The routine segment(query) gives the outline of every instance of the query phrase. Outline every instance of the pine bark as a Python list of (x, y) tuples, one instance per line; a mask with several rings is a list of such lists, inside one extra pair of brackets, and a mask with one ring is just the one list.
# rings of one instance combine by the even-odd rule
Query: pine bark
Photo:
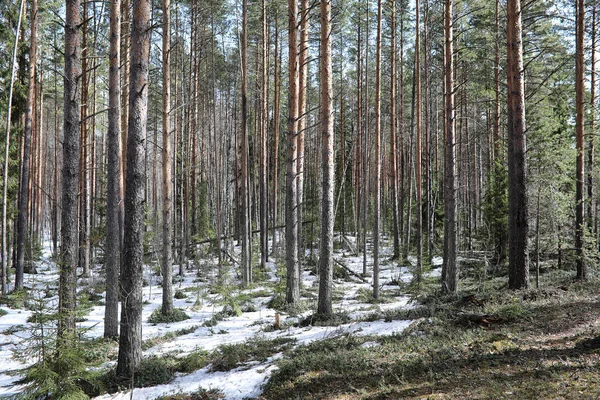
[(241, 252), (241, 261), (243, 285), (247, 285), (252, 282), (250, 249), (251, 243), (249, 197), (248, 154), (249, 150), (248, 141), (248, 128), (247, 124), (248, 120), (247, 91), (247, 0), (243, 0), (242, 23), (241, 52), (242, 96), (242, 113), (241, 132), (242, 136), (241, 157), (241, 195), (242, 199), (241, 206), (241, 231), (242, 235)]
[(390, 27), (391, 31), (390, 52), (390, 145), (390, 168), (391, 196), (393, 219), (392, 236), (393, 234), (393, 252), (392, 259), (397, 259), (400, 255), (400, 235), (398, 201), (398, 180), (397, 173), (398, 169), (397, 154), (397, 127), (396, 104), (396, 11), (396, 1), (390, 0), (391, 16), (391, 22)]
[(289, 100), (287, 130), (286, 191), (286, 204), (285, 208), (286, 218), (285, 234), (286, 238), (286, 264), (287, 270), (286, 293), (286, 303), (291, 304), (298, 302), (300, 297), (299, 288), (300, 275), (298, 259), (298, 231), (297, 190), (298, 118), (299, 73), (298, 52), (298, 8), (296, 0), (288, 0), (289, 62)]
[(59, 294), (59, 317), (58, 336), (60, 341), (75, 334), (76, 278), (78, 256), (78, 207), (80, 131), (80, 97), (79, 88), (81, 73), (81, 54), (79, 29), (81, 21), (79, 0), (68, 0), (66, 4), (65, 35), (64, 109), (63, 163), (62, 190), (61, 236)]
[(119, 352), (116, 373), (117, 377), (130, 379), (141, 361), (142, 353), (141, 345), (142, 333), (142, 276), (143, 254), (144, 210), (145, 161), (145, 144), (147, 121), (149, 54), (151, 28), (150, 23), (150, 0), (134, 0), (132, 18), (133, 23), (131, 37), (129, 105), (125, 207), (123, 258), (121, 278), (121, 299), (122, 307), (120, 329)]
[(575, 207), (576, 219), (575, 239), (577, 278), (579, 280), (587, 280), (587, 266), (585, 261), (584, 246), (584, 225), (585, 227), (584, 214), (585, 205), (584, 196), (584, 107), (585, 96), (584, 77), (585, 72), (584, 57), (584, 42), (585, 12), (583, 0), (577, 0), (576, 6), (577, 10), (576, 55), (576, 149), (577, 153), (576, 162), (576, 203)]
[(422, 210), (423, 206), (422, 163), (422, 123), (421, 84), (421, 67), (420, 56), (421, 52), (420, 45), (420, 0), (416, 0), (415, 11), (416, 16), (415, 39), (415, 125), (416, 123), (415, 164), (416, 194), (417, 228), (416, 236), (417, 258), (417, 280), (420, 281), (422, 277), (423, 261), (423, 247), (422, 243), (423, 233), (423, 223)]
[(335, 169), (334, 142), (333, 86), (332, 77), (331, 36), (331, 0), (322, 0), (320, 5), (321, 31), (320, 61), (321, 77), (321, 102), (322, 156), (323, 179), (322, 184), (322, 209), (321, 236), (319, 258), (319, 292), (317, 313), (328, 316), (333, 315), (332, 300), (333, 264), (334, 201)]
[(173, 229), (172, 224), (173, 220), (172, 213), (173, 206), (172, 201), (173, 194), (172, 185), (172, 174), (171, 163), (172, 155), (171, 144), (172, 140), (171, 135), (170, 110), (171, 98), (171, 77), (170, 60), (171, 56), (170, 23), (170, 0), (163, 0), (162, 5), (162, 26), (163, 30), (162, 37), (162, 64), (163, 68), (162, 87), (162, 194), (163, 198), (162, 211), (162, 242), (163, 246), (162, 263), (162, 304), (161, 311), (164, 316), (173, 313), (173, 286), (172, 279), (173, 275), (172, 262), (172, 233)]
[(106, 293), (104, 337), (111, 338), (118, 338), (119, 273), (120, 269), (120, 228), (119, 219), (120, 187), (120, 167), (121, 163), (120, 134), (121, 117), (120, 108), (120, 51), (121, 19), (120, 0), (112, 0), (110, 6), (110, 40), (109, 57), (110, 61), (109, 74), (109, 99), (107, 145), (107, 186), (106, 233)]
[(268, 70), (267, 45), (268, 40), (267, 31), (267, 19), (266, 0), (261, 0), (262, 28), (262, 45), (261, 92), (260, 135), (261, 141), (260, 176), (260, 234), (261, 256), (261, 266), (264, 271), (268, 258), (268, 234), (267, 181), (267, 136), (268, 114), (268, 92), (267, 88), (268, 76)]
[(590, 124), (589, 128), (590, 132), (588, 136), (588, 160), (587, 193), (588, 197), (587, 212), (587, 216), (588, 226), (592, 233), (596, 233), (596, 202), (594, 198), (594, 180), (593, 175), (595, 155), (595, 145), (594, 141), (595, 127), (596, 84), (596, 40), (597, 18), (597, 3), (595, 2), (592, 9), (591, 65), (590, 88), (591, 95), (590, 102)]
[(507, 0), (507, 68), (508, 108), (508, 202), (509, 209), (508, 224), (509, 248), (509, 288), (514, 289), (529, 288), (528, 221), (528, 208), (526, 184), (526, 153), (524, 76), (522, 34), (521, 0)]
[(18, 291), (23, 288), (23, 279), (25, 260), (26, 244), (30, 229), (29, 224), (30, 164), (31, 146), (35, 106), (36, 102), (36, 73), (37, 51), (38, 4), (37, 0), (32, 0), (31, 5), (30, 32), (29, 68), (27, 101), (24, 132), (23, 137), (22, 162), (18, 201), (17, 236), (17, 255), (16, 260), (15, 287)]
[(304, 187), (305, 143), (305, 133), (307, 126), (306, 122), (307, 120), (306, 110), (307, 106), (308, 60), (309, 17), (310, 5), (309, 0), (301, 0), (301, 7), (300, 35), (299, 54), (299, 71), (298, 114), (297, 153), (297, 187), (298, 239), (298, 254), (299, 260), (303, 259), (303, 236), (302, 231)]
[(454, 118), (454, 86), (453, 73), (454, 69), (453, 54), (453, 0), (445, 0), (445, 63), (444, 67), (445, 87), (445, 106), (446, 110), (445, 135), (444, 192), (444, 250), (442, 272), (442, 290), (449, 293), (453, 293), (457, 291), (458, 273), (457, 265), (456, 214), (457, 210), (456, 201), (456, 164)]
[(373, 298), (378, 299), (379, 297), (380, 240), (380, 218), (381, 196), (381, 48), (382, 26), (382, 0), (378, 0), (377, 28), (376, 45), (376, 65), (375, 88), (375, 174), (374, 181), (375, 185), (374, 196), (374, 210), (373, 241)]

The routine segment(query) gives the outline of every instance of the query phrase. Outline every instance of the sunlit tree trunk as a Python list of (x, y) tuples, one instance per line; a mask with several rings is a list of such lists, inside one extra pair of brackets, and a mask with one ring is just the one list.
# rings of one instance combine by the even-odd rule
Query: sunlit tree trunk
[(248, 145), (248, 129), (247, 124), (248, 120), (247, 101), (247, 0), (243, 0), (242, 23), (241, 50), (242, 95), (242, 117), (241, 132), (242, 136), (241, 155), (241, 195), (242, 199), (241, 206), (241, 231), (242, 235), (241, 246), (242, 252), (241, 257), (242, 277), (244, 285), (248, 285), (252, 280), (251, 273), (250, 245), (251, 247), (250, 216), (249, 203), (248, 199), (249, 195), (248, 154), (249, 150)]
[(332, 302), (333, 264), (334, 201), (335, 169), (334, 142), (334, 119), (331, 44), (331, 0), (322, 0), (320, 5), (321, 33), (320, 59), (321, 85), (321, 118), (322, 140), (322, 166), (323, 170), (322, 191), (322, 210), (321, 235), (319, 257), (319, 292), (317, 313), (329, 316), (333, 314)]
[(141, 340), (142, 336), (142, 279), (144, 216), (145, 150), (147, 115), (149, 56), (151, 26), (150, 22), (150, 0), (134, 0), (132, 18), (133, 24), (131, 34), (129, 109), (127, 152), (123, 261), (121, 275), (121, 299), (122, 307), (120, 329), (119, 352), (116, 373), (117, 377), (131, 379), (142, 358)]
[(377, 28), (376, 47), (375, 98), (375, 174), (374, 181), (375, 185), (374, 202), (373, 248), (373, 296), (375, 299), (379, 298), (379, 292), (380, 242), (380, 217), (381, 195), (381, 99), (381, 58), (382, 14), (382, 0), (378, 0)]
[(445, 131), (444, 204), (444, 250), (442, 272), (442, 291), (453, 293), (457, 291), (458, 273), (456, 260), (457, 256), (456, 223), (456, 166), (454, 116), (454, 86), (453, 73), (454, 69), (453, 56), (453, 5), (452, 0), (445, 0), (445, 61), (444, 66), (445, 88), (445, 103), (446, 113)]
[(60, 341), (75, 334), (76, 281), (78, 238), (78, 206), (80, 131), (80, 99), (79, 86), (81, 74), (81, 54), (79, 29), (81, 21), (79, 0), (69, 0), (66, 4), (65, 37), (64, 109), (63, 164), (62, 189), (61, 239), (59, 293), (59, 318), (58, 335)]
[(121, 160), (120, 137), (120, 43), (121, 29), (120, 25), (121, 19), (120, 0), (112, 0), (110, 7), (110, 42), (109, 57), (110, 61), (109, 74), (109, 99), (107, 145), (107, 194), (106, 225), (106, 294), (104, 336), (108, 338), (116, 338), (118, 334), (119, 272), (120, 268), (120, 237), (119, 214), (120, 190), (120, 165), (123, 161)]
[(19, 190), (17, 227), (17, 252), (15, 282), (15, 287), (18, 291), (23, 288), (23, 276), (25, 261), (26, 243), (29, 232), (30, 171), (30, 161), (32, 136), (35, 106), (36, 102), (36, 75), (38, 11), (37, 0), (32, 0), (31, 5), (30, 31), (29, 67), (27, 105), (26, 107), (25, 126), (23, 136), (22, 164)]
[(526, 183), (526, 153), (524, 75), (522, 37), (521, 6), (521, 0), (507, 0), (507, 70), (508, 80), (507, 84), (508, 94), (508, 198), (509, 208), (508, 225), (509, 247), (509, 288), (516, 289), (529, 287), (528, 223), (528, 209)]
[(173, 312), (173, 289), (172, 278), (173, 274), (172, 265), (172, 223), (173, 221), (172, 210), (173, 205), (172, 174), (171, 164), (172, 154), (171, 122), (170, 118), (171, 90), (171, 76), (170, 60), (171, 56), (170, 23), (170, 0), (163, 0), (162, 5), (162, 65), (163, 69), (162, 86), (162, 201), (162, 243), (163, 247), (162, 256), (162, 304), (161, 311), (164, 316)]
[(296, 0), (288, 0), (289, 61), (289, 91), (287, 133), (287, 165), (285, 214), (286, 212), (286, 261), (287, 271), (286, 294), (286, 302), (292, 304), (299, 301), (299, 286), (300, 274), (298, 260), (298, 234), (297, 189), (298, 121), (299, 70), (298, 55), (298, 9)]
[(585, 206), (584, 195), (584, 109), (585, 95), (584, 76), (585, 72), (584, 57), (584, 44), (585, 12), (583, 0), (577, 0), (576, 6), (577, 10), (576, 55), (576, 146), (577, 153), (576, 164), (576, 205), (575, 209), (576, 213), (575, 246), (577, 254), (577, 262), (576, 260), (577, 273), (576, 278), (580, 280), (587, 280), (587, 267), (585, 262), (584, 245), (584, 210)]

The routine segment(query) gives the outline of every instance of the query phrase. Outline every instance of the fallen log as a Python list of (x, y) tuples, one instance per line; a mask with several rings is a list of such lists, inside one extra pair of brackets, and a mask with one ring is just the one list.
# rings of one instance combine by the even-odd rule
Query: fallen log
[(370, 283), (361, 276), (350, 269), (339, 261), (337, 259), (333, 258), (334, 262), (338, 265), (344, 269), (349, 273), (358, 279), (365, 283), (370, 284)]

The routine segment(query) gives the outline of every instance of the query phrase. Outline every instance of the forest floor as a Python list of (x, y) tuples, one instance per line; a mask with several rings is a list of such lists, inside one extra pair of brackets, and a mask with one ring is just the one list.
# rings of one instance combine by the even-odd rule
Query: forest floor
[[(81, 356), (85, 364), (83, 375), (73, 380), (90, 396), (102, 399), (290, 399), (501, 398), (600, 398), (599, 351), (600, 300), (597, 282), (572, 283), (571, 274), (548, 267), (542, 270), (542, 289), (516, 292), (506, 290), (506, 276), (491, 276), (475, 254), (462, 259), (461, 293), (452, 297), (439, 294), (439, 258), (435, 258), (420, 285), (413, 283), (413, 267), (391, 262), (385, 254), (381, 277), (381, 298), (375, 302), (371, 297), (370, 276), (362, 276), (362, 257), (352, 255), (346, 243), (336, 244), (334, 298), (335, 319), (322, 322), (314, 313), (317, 297), (316, 256), (307, 251), (302, 274), (302, 301), (293, 309), (285, 306), (285, 266), (280, 256), (270, 260), (265, 271), (255, 267), (253, 286), (242, 290), (236, 268), (237, 249), (229, 250), (231, 264), (219, 271), (213, 258), (200, 257), (183, 270), (183, 277), (176, 277), (175, 306), (190, 317), (180, 322), (160, 322), (155, 320), (162, 299), (158, 266), (152, 263), (145, 269), (143, 342), (144, 356), (143, 366), (131, 382), (117, 383), (111, 379), (117, 355), (117, 342), (102, 339), (104, 306), (102, 269), (99, 264), (90, 278), (81, 278), (79, 288)], [(56, 309), (57, 272), (47, 247), (37, 265), (38, 274), (26, 275), (27, 292), (10, 295), (0, 307), (0, 397), (22, 394), (33, 387), (20, 381), (28, 374), (27, 368), (37, 361), (42, 348), (51, 347), (54, 326), (51, 317)]]

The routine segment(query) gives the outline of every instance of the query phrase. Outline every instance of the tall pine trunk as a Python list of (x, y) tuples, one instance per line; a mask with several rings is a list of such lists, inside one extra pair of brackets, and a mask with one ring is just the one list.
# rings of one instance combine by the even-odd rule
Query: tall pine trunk
[(120, 186), (120, 163), (121, 165), (120, 132), (121, 117), (120, 108), (120, 25), (121, 19), (120, 0), (112, 0), (110, 7), (110, 43), (109, 56), (110, 60), (109, 75), (109, 99), (107, 145), (107, 186), (106, 233), (106, 296), (105, 313), (104, 336), (110, 338), (116, 338), (118, 334), (118, 312), (119, 294), (118, 290), (120, 263), (120, 229), (119, 218)]
[(59, 318), (58, 335), (60, 341), (75, 334), (76, 278), (78, 255), (78, 206), (80, 131), (80, 100), (79, 85), (81, 73), (81, 54), (79, 29), (81, 20), (79, 0), (69, 0), (66, 4), (65, 37), (64, 107), (63, 165), (62, 190), (61, 239), (59, 293)]
[(173, 199), (171, 161), (172, 156), (171, 143), (171, 125), (170, 121), (171, 85), (170, 54), (171, 56), (170, 31), (170, 0), (163, 0), (162, 4), (163, 20), (162, 26), (163, 30), (162, 39), (162, 65), (163, 69), (162, 88), (162, 192), (163, 199), (162, 216), (162, 242), (163, 246), (162, 263), (162, 304), (161, 311), (163, 315), (167, 315), (173, 312), (173, 287), (172, 278), (173, 274), (172, 265), (172, 234), (173, 230), (172, 223), (172, 197)]
[(298, 51), (298, 9), (296, 0), (288, 0), (289, 61), (289, 88), (287, 134), (287, 156), (285, 217), (286, 255), (287, 278), (286, 287), (286, 303), (291, 304), (298, 302), (300, 297), (299, 288), (300, 275), (298, 259), (298, 233), (297, 190), (298, 116), (299, 74)]
[(508, 113), (508, 198), (509, 213), (508, 220), (509, 254), (509, 288), (514, 289), (529, 288), (529, 272), (528, 235), (529, 227), (526, 182), (526, 153), (524, 75), (523, 58), (522, 35), (521, 0), (507, 0), (507, 63)]
[(150, 18), (150, 0), (134, 0), (132, 18), (133, 23), (131, 35), (129, 105), (125, 206), (123, 257), (121, 276), (121, 297), (122, 307), (120, 327), (119, 353), (116, 373), (118, 377), (131, 379), (141, 360), (142, 354), (141, 344), (142, 334), (142, 284), (144, 213), (145, 158), (145, 145), (147, 121), (148, 84), (150, 35), (151, 31)]
[(374, 208), (373, 241), (373, 298), (378, 299), (379, 295), (380, 241), (380, 220), (381, 192), (381, 96), (381, 55), (382, 21), (382, 0), (378, 0), (377, 28), (376, 47), (376, 65), (375, 88), (375, 173)]
[(30, 228), (28, 223), (29, 221), (30, 166), (31, 146), (34, 115), (36, 99), (36, 72), (37, 50), (37, 41), (38, 11), (37, 0), (32, 0), (31, 5), (30, 30), (29, 69), (27, 104), (26, 108), (25, 125), (23, 136), (22, 164), (18, 203), (17, 234), (17, 255), (16, 262), (15, 287), (18, 291), (23, 288), (23, 276), (25, 261), (26, 244)]
[(584, 194), (584, 105), (585, 97), (584, 76), (585, 72), (584, 57), (584, 44), (585, 12), (583, 0), (577, 0), (576, 6), (577, 10), (576, 49), (576, 146), (577, 153), (576, 162), (576, 205), (575, 209), (576, 213), (575, 246), (577, 258), (576, 262), (577, 272), (576, 278), (580, 280), (587, 280), (587, 267), (585, 262), (584, 245), (584, 211), (585, 207)]
[(333, 241), (334, 219), (334, 187), (335, 181), (334, 128), (333, 94), (331, 44), (331, 0), (322, 0), (320, 5), (321, 31), (320, 61), (321, 79), (321, 111), (322, 147), (322, 166), (323, 170), (322, 193), (322, 208), (321, 237), (319, 257), (319, 292), (317, 313), (328, 316), (333, 315), (332, 300), (333, 266)]
[(458, 278), (457, 260), (456, 219), (456, 164), (454, 118), (454, 86), (453, 73), (454, 69), (453, 54), (453, 7), (452, 0), (445, 0), (445, 61), (444, 66), (445, 88), (445, 130), (444, 197), (444, 250), (442, 272), (442, 290), (449, 293), (456, 293)]

